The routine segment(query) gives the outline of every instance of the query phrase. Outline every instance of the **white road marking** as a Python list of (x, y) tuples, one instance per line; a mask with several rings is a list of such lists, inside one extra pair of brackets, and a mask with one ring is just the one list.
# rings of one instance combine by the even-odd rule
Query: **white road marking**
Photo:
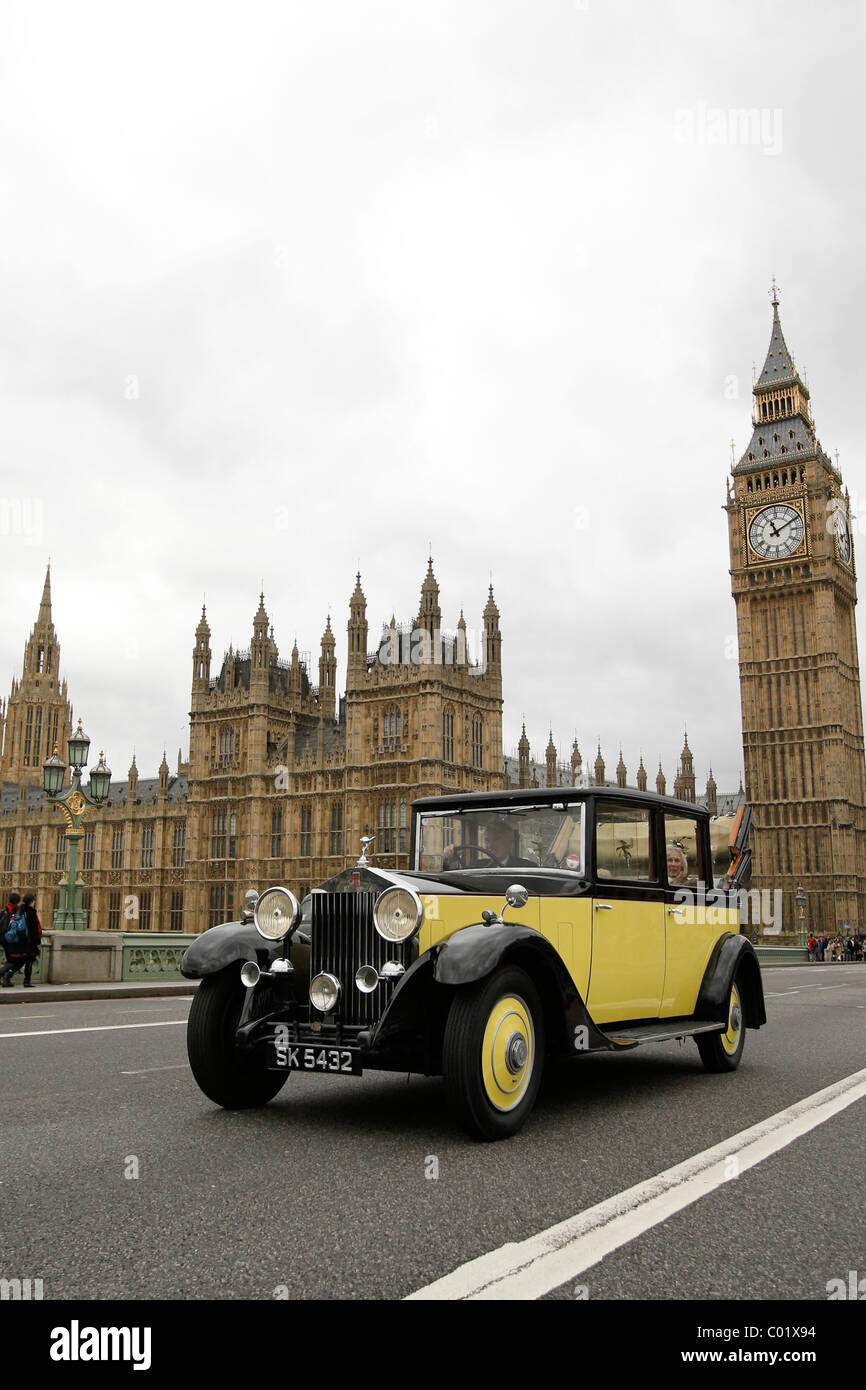
[(473, 1260), (409, 1296), (410, 1300), (534, 1300), (571, 1280), (615, 1251), (731, 1179), (732, 1170), (739, 1174), (771, 1156), (866, 1095), (865, 1068), (687, 1160), (522, 1242), (510, 1243)]
[(146, 1022), (135, 1024), (88, 1026), (47, 1030), (28, 1031), (17, 1033), (0, 1033), (0, 1039), (5, 1038), (43, 1036), (100, 1031), (111, 1031), (131, 1029), (186, 1025), (187, 1019), (177, 1020)]
[(44, 1020), (56, 1016), (53, 1014), (43, 1014), (39, 1014), (23, 1015), (19, 1015), (11, 1021), (15, 1022), (36, 1019)]
[(188, 1069), (189, 1063), (183, 1063), (133, 1070), (121, 1070), (120, 1075), (137, 1075), (152, 1072), (173, 1069)]
[(128, 1013), (138, 1013), (142, 1012), (149, 1013), (161, 1008), (170, 1008), (175, 1007), (175, 1001), (170, 1001), (162, 1005), (155, 1005), (144, 1007), (124, 1010)]
[(803, 989), (808, 988), (815, 988), (821, 990), (831, 990), (841, 988), (847, 986), (841, 984), (833, 985), (817, 985), (802, 986), (798, 989), (794, 989), (780, 992), (765, 992), (765, 998), (786, 997), (790, 995), (797, 994)]

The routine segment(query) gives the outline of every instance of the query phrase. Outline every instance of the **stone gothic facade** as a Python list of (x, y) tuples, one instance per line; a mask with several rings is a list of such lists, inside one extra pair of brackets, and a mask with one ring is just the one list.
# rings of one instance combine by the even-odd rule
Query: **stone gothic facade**
[[(482, 651), (470, 654), (463, 613), (452, 633), (443, 630), (437, 580), (429, 561), (415, 620), (399, 626), (393, 618), (372, 647), (360, 574), (350, 599), (345, 693), (338, 695), (335, 637), (328, 618), (321, 641), (317, 681), (295, 645), (289, 660), (281, 660), (262, 595), (255, 615), (249, 650), (227, 650), (217, 673), (212, 674), (211, 631), (204, 611), (194, 631), (189, 759), (171, 773), (165, 756), (156, 778), (140, 778), (134, 759), (125, 781), (113, 781), (108, 804), (86, 821), (79, 866), (90, 928), (198, 930), (237, 915), (246, 889), (283, 881), (301, 893), (358, 858), (361, 835), (372, 833), (377, 863), (393, 868), (407, 863), (410, 803), (415, 797), (505, 786), (502, 744), (502, 677), (500, 615), (491, 588), (483, 612)], [(50, 579), (47, 575), (37, 622), (25, 648), (23, 673), (0, 712), (0, 870), (4, 888), (35, 888), (44, 925), (49, 926), (68, 852), (60, 816), (43, 800), (42, 764), (56, 743), (64, 755), (73, 713), (59, 675), (60, 652), (51, 614)]]

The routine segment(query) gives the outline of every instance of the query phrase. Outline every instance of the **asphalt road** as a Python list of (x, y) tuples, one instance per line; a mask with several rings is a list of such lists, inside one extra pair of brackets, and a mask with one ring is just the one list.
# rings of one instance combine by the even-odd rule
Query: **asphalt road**
[[(21, 1004), (0, 1011), (2, 1277), (43, 1278), (45, 1300), (132, 1299), (403, 1298), (478, 1257), (538, 1233), (661, 1173), (866, 1066), (866, 967), (817, 965), (765, 972), (769, 1026), (747, 1036), (744, 1062), (733, 1076), (705, 1074), (693, 1043), (656, 1045), (622, 1056), (594, 1055), (549, 1071), (534, 1113), (521, 1134), (506, 1142), (481, 1145), (465, 1137), (450, 1119), (440, 1081), (371, 1073), (360, 1079), (294, 1074), (274, 1102), (261, 1112), (222, 1112), (200, 1094), (185, 1063), (186, 998)], [(862, 1193), (866, 1103), (862, 1098), (773, 1155), (627, 1243), (545, 1296), (551, 1299), (827, 1299), (827, 1281), (866, 1271)]]

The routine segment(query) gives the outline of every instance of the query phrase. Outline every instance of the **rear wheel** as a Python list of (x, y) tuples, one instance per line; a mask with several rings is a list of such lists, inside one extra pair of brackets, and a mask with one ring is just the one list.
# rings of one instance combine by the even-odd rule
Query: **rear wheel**
[(534, 1104), (541, 1079), (544, 1057), (544, 1022), (539, 996), (531, 979), (521, 968), (504, 967), (482, 983), (459, 990), (452, 1002), (443, 1038), (443, 1067), (447, 1097), (464, 1128), (475, 1137), (490, 1140), (508, 1137), (520, 1130)]
[(238, 965), (234, 964), (226, 970), (204, 978), (196, 990), (188, 1020), (187, 1045), (191, 1069), (200, 1089), (215, 1103), (226, 1108), (252, 1108), (267, 1104), (285, 1084), (288, 1073), (267, 1070), (260, 1052), (239, 1050), (234, 1041), (247, 987), (241, 983)]
[(745, 1026), (740, 989), (736, 978), (731, 987), (728, 1008), (728, 1024), (725, 1032), (709, 1034), (700, 1034), (696, 1036), (696, 1043), (705, 1068), (712, 1072), (727, 1072), (735, 1070), (739, 1065), (742, 1057), (745, 1039)]

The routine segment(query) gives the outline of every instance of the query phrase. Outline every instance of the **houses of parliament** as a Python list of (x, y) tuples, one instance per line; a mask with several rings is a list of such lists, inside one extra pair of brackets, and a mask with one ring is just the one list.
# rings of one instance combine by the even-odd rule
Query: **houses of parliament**
[[(169, 768), (165, 755), (156, 777), (140, 777), (134, 758), (126, 780), (113, 779), (108, 802), (86, 822), (79, 861), (90, 928), (197, 931), (237, 915), (246, 889), (284, 881), (303, 892), (357, 859), (362, 834), (373, 834), (376, 863), (394, 869), (408, 864), (409, 808), (414, 797), (519, 786), (603, 783), (607, 780), (600, 746), (591, 772), (585, 771), (576, 739), (565, 762), (550, 737), (541, 763), (532, 758), (525, 725), (515, 758), (502, 755), (502, 633), (492, 585), (482, 613), (481, 650), (472, 660), (463, 613), (452, 632), (444, 631), (432, 559), (421, 587), (419, 611), (412, 623), (387, 625), (371, 651), (365, 598), (359, 574), (349, 601), (347, 667), (344, 693), (338, 695), (336, 644), (329, 617), (320, 644), (317, 685), (296, 644), (288, 660), (281, 659), (262, 595), (247, 650), (227, 650), (217, 671), (212, 664), (211, 631), (204, 608), (195, 631), (192, 661), (189, 759)], [(41, 766), (56, 744), (62, 752), (73, 727), (72, 705), (60, 669), (60, 646), (53, 622), (49, 571), (33, 629), (25, 645), (23, 670), (0, 713), (0, 860), (4, 885), (36, 889), (45, 926), (59, 903), (58, 881), (66, 866), (67, 844), (61, 818), (44, 799)], [(693, 756), (686, 740), (674, 789), (677, 795), (696, 800)], [(620, 754), (615, 783), (626, 786), (626, 769)], [(636, 784), (645, 789), (648, 777), (641, 761)], [(710, 774), (707, 793), (715, 810), (716, 786)], [(666, 790), (661, 766), (655, 783)]]
[[(263, 594), (254, 615), (249, 649), (227, 650), (217, 671), (205, 608), (193, 635), (189, 756), (170, 770), (165, 754), (156, 777), (140, 777), (134, 758), (126, 780), (113, 780), (108, 803), (86, 820), (79, 864), (88, 924), (95, 929), (197, 931), (237, 916), (246, 889), (282, 881), (302, 893), (357, 859), (362, 834), (373, 834), (376, 863), (393, 869), (407, 865), (410, 804), (415, 797), (533, 785), (630, 785), (622, 754), (610, 780), (601, 750), (586, 769), (576, 740), (564, 761), (550, 735), (542, 760), (533, 760), (525, 724), (515, 757), (503, 755), (502, 632), (492, 585), (483, 608), (480, 651), (470, 655), (463, 612), (452, 632), (443, 630), (437, 579), (430, 559), (413, 621), (387, 624), (372, 647), (360, 573), (348, 602), (346, 688), (338, 694), (336, 638), (327, 618), (315, 674), (296, 646), (281, 659)], [(671, 788), (659, 764), (655, 789), (707, 805), (712, 814), (730, 813), (744, 796), (753, 809), (753, 885), (783, 891), (785, 930), (795, 929), (795, 892), (805, 888), (810, 929), (866, 931), (866, 776), (854, 611), (856, 582), (848, 496), (814, 429), (809, 393), (784, 342), (774, 290), (771, 341), (764, 369), (754, 384), (753, 438), (729, 477), (726, 504), (739, 645), (745, 792), (720, 794), (711, 772), (699, 796), (687, 735)], [(43, 924), (50, 927), (68, 855), (63, 823), (42, 792), (42, 764), (56, 746), (64, 754), (73, 716), (53, 620), (49, 571), (19, 677), (0, 709), (0, 865), (3, 887), (37, 891)], [(633, 785), (645, 791), (649, 777), (642, 758)]]

